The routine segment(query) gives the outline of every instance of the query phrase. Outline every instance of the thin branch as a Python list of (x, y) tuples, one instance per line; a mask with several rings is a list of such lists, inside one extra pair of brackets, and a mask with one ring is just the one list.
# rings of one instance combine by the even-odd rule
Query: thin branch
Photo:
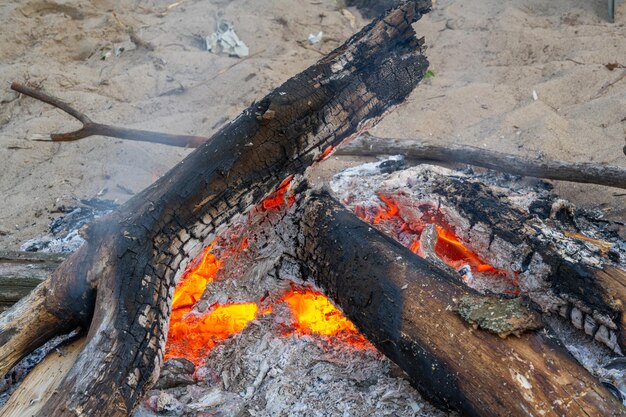
[(14, 81), (11, 85), (11, 89), (17, 92), (31, 97), (51, 105), (61, 110), (80, 121), (84, 127), (75, 131), (64, 133), (55, 133), (48, 135), (37, 135), (32, 139), (43, 141), (53, 141), (57, 142), (66, 141), (73, 141), (95, 135), (105, 136), (154, 143), (159, 143), (173, 146), (184, 147), (198, 147), (209, 139), (201, 136), (168, 134), (159, 132), (125, 128), (102, 124), (94, 122), (87, 116), (61, 100), (36, 89), (21, 84)]
[(534, 160), (494, 151), (468, 146), (451, 144), (444, 146), (430, 144), (411, 139), (386, 139), (364, 134), (353, 141), (338, 148), (335, 154), (340, 155), (367, 156), (377, 156), (383, 154), (401, 154), (410, 159), (444, 163), (462, 163), (487, 168), (498, 171), (530, 177), (581, 183), (589, 183), (626, 189), (626, 169), (622, 167), (589, 163), (575, 163), (556, 160), (552, 161)]

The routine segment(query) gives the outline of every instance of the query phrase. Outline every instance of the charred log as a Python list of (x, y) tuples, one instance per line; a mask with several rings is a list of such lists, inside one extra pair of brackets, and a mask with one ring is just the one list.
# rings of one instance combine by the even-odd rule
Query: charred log
[(418, 388), (436, 402), (470, 416), (523, 416), (527, 415), (562, 416), (625, 416), (626, 410), (606, 389), (580, 366), (568, 352), (551, 337), (549, 331), (533, 332), (505, 339), (480, 330), (475, 330), (462, 320), (455, 306), (463, 297), (476, 294), (456, 278), (421, 259), (404, 247), (360, 220), (326, 195), (314, 195), (303, 208), (302, 235), (297, 256), (305, 266), (305, 272), (327, 291), (329, 295), (367, 338), (404, 370)]
[(447, 208), (450, 218), (461, 218), (470, 222), (464, 228), (463, 233), (466, 237), (473, 236), (475, 240), (490, 242), (484, 249), (484, 255), (491, 259), (502, 259), (504, 264), (511, 264), (522, 258), (519, 268), (521, 290), (546, 312), (556, 313), (571, 321), (577, 327), (619, 353), (626, 352), (624, 316), (626, 273), (617, 267), (587, 264), (566, 254), (560, 245), (544, 233), (547, 223), (558, 223), (565, 231), (563, 238), (595, 245), (604, 245), (601, 241), (594, 241), (581, 234), (569, 207), (561, 202), (538, 201), (526, 211), (514, 206), (509, 198), (482, 184), (451, 177), (438, 177), (433, 184), (433, 190)]
[(327, 148), (355, 135), (405, 98), (422, 78), (428, 65), (411, 25), (431, 8), (428, 1), (409, 1), (373, 22), (324, 59), (288, 81), (260, 101), (255, 103), (163, 177), (108, 216), (100, 219), (85, 232), (86, 243), (27, 297), (0, 316), (0, 372), (5, 373), (22, 357), (54, 335), (81, 325), (89, 329), (85, 346), (57, 389), (60, 394), (51, 397), (39, 411), (39, 415), (51, 416), (101, 415), (126, 416), (132, 411), (148, 388), (155, 382), (162, 359), (175, 282), (187, 263), (202, 249), (202, 242), (211, 239), (237, 217), (257, 203), (288, 176), (301, 173)]

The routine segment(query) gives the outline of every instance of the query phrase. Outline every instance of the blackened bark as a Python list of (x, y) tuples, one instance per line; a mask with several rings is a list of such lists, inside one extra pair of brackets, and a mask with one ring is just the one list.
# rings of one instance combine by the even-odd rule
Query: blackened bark
[(418, 257), (401, 245), (360, 220), (327, 195), (312, 195), (303, 207), (302, 234), (297, 256), (305, 266), (307, 276), (312, 276), (368, 339), (407, 373), (413, 384), (432, 400), (469, 416), (578, 416), (599, 417), (626, 415), (625, 408), (562, 347), (545, 331), (527, 333), (505, 339), (471, 327), (454, 310), (460, 298), (474, 293), (455, 278)]
[[(468, 222), (466, 234), (470, 235), (480, 233), (471, 231), (483, 230), (490, 235), (484, 238), (490, 242), (489, 253), (480, 253), (488, 259), (512, 255), (510, 262), (516, 257), (523, 260), (519, 273), (522, 293), (528, 296), (544, 310), (561, 315), (577, 327), (620, 354), (626, 352), (626, 320), (625, 316), (626, 296), (626, 272), (614, 267), (592, 266), (566, 258), (558, 240), (554, 241), (544, 234), (545, 224), (550, 223), (559, 225), (564, 232), (578, 232), (578, 227), (567, 206), (557, 209), (551, 200), (539, 200), (526, 211), (514, 206), (508, 196), (497, 192), (483, 184), (452, 177), (440, 176), (433, 180), (433, 190), (442, 205), (456, 212), (458, 216)], [(579, 233), (570, 233), (572, 237), (584, 236)]]
[[(425, 73), (428, 64), (411, 24), (430, 9), (430, 1), (409, 1), (373, 22), (319, 62), (288, 81), (248, 109), (151, 186), (134, 197), (115, 212), (99, 220), (84, 232), (87, 243), (26, 299), (0, 317), (0, 371), (6, 372), (18, 360), (51, 336), (79, 324), (89, 328), (86, 345), (73, 366), (59, 386), (58, 391), (40, 410), (39, 415), (48, 417), (90, 415), (125, 416), (131, 413), (149, 387), (155, 382), (163, 355), (175, 281), (205, 242), (258, 202), (288, 176), (301, 173), (329, 147), (357, 134), (407, 97)], [(39, 306), (39, 320), (28, 317), (33, 306)]]

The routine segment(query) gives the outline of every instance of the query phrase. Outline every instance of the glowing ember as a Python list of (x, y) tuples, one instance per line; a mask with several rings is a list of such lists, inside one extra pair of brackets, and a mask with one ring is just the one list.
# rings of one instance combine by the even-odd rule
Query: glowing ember
[(421, 256), (420, 237), (425, 227), (429, 224), (435, 224), (439, 237), (435, 245), (435, 251), (438, 256), (451, 266), (457, 269), (467, 264), (473, 272), (496, 275), (507, 278), (510, 274), (489, 264), (461, 242), (455, 232), (454, 227), (447, 222), (440, 210), (429, 204), (421, 204), (415, 208), (410, 206), (416, 204), (410, 201), (405, 204), (400, 204), (400, 196), (395, 197), (390, 195), (378, 194), (379, 199), (387, 206), (376, 209), (373, 214), (365, 208), (360, 206), (355, 207), (356, 214), (367, 222), (379, 225), (388, 231), (413, 252)]
[(262, 201), (261, 207), (266, 210), (274, 208), (279, 208), (286, 204), (290, 207), (295, 201), (295, 196), (287, 196), (285, 199), (285, 195), (289, 188), (293, 179), (293, 175), (287, 178), (280, 184), (278, 188)]
[(172, 310), (176, 310), (185, 307), (193, 306), (199, 300), (206, 288), (206, 286), (213, 278), (221, 266), (222, 263), (210, 252), (215, 244), (215, 241), (205, 249), (204, 254), (198, 263), (193, 265), (185, 274), (178, 284), (173, 297)]
[(436, 225), (439, 238), (435, 247), (436, 253), (452, 266), (457, 269), (466, 264), (474, 271), (499, 275), (506, 276), (506, 272), (498, 269), (482, 260), (480, 257), (465, 246), (461, 242), (451, 229)]
[(320, 156), (319, 159), (319, 161), (321, 161), (327, 158), (331, 154), (334, 149), (334, 147), (332, 146), (328, 146)]
[(324, 294), (310, 289), (294, 289), (283, 296), (283, 300), (288, 303), (294, 319), (293, 327), (298, 334), (315, 334), (327, 336), (337, 336), (350, 343), (361, 346), (366, 346), (370, 344), (358, 331), (352, 322), (344, 316), (342, 312), (336, 308)]
[(202, 316), (197, 316), (189, 313), (190, 309), (178, 309), (172, 313), (165, 359), (173, 357), (184, 357), (197, 364), (220, 342), (225, 340), (234, 334), (241, 332), (247, 325), (251, 321), (257, 317), (258, 307), (256, 303), (246, 303), (218, 305), (207, 314)]
[(386, 196), (382, 194), (379, 194), (379, 199), (387, 205), (387, 209), (383, 209), (379, 211), (379, 212), (376, 216), (373, 221), (374, 224), (379, 224), (383, 220), (387, 220), (392, 219), (395, 217), (399, 217), (399, 207), (391, 197)]

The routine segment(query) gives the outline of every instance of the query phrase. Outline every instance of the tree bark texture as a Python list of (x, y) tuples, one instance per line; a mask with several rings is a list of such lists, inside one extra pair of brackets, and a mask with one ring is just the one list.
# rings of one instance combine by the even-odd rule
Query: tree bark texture
[(64, 260), (66, 256), (62, 254), (22, 252), (0, 251), (0, 311), (9, 307), (28, 294), (34, 288), (49, 276), (59, 265)]
[(469, 416), (576, 416), (626, 416), (626, 409), (561, 346), (544, 330), (504, 339), (468, 325), (454, 309), (461, 297), (475, 293), (456, 278), (418, 257), (401, 245), (360, 220), (326, 195), (318, 195), (311, 198), (303, 208), (302, 234), (297, 257), (305, 265), (306, 273), (314, 279), (343, 310), (365, 336), (408, 374), (414, 384), (433, 401)]
[(175, 282), (189, 261), (199, 253), (205, 241), (210, 240), (237, 217), (251, 208), (289, 176), (300, 174), (328, 148), (358, 134), (387, 111), (404, 100), (422, 78), (428, 66), (411, 24), (430, 10), (430, 1), (407, 1), (373, 22), (319, 62), (286, 82), (263, 99), (254, 103), (238, 117), (156, 182), (109, 215), (98, 220), (84, 232), (87, 243), (71, 256), (42, 285), (0, 317), (0, 371), (5, 374), (18, 360), (51, 337), (80, 325), (89, 329), (86, 344), (73, 366), (57, 388), (59, 395), (52, 396), (38, 413), (42, 416), (129, 415), (147, 390), (155, 382), (162, 360)]

